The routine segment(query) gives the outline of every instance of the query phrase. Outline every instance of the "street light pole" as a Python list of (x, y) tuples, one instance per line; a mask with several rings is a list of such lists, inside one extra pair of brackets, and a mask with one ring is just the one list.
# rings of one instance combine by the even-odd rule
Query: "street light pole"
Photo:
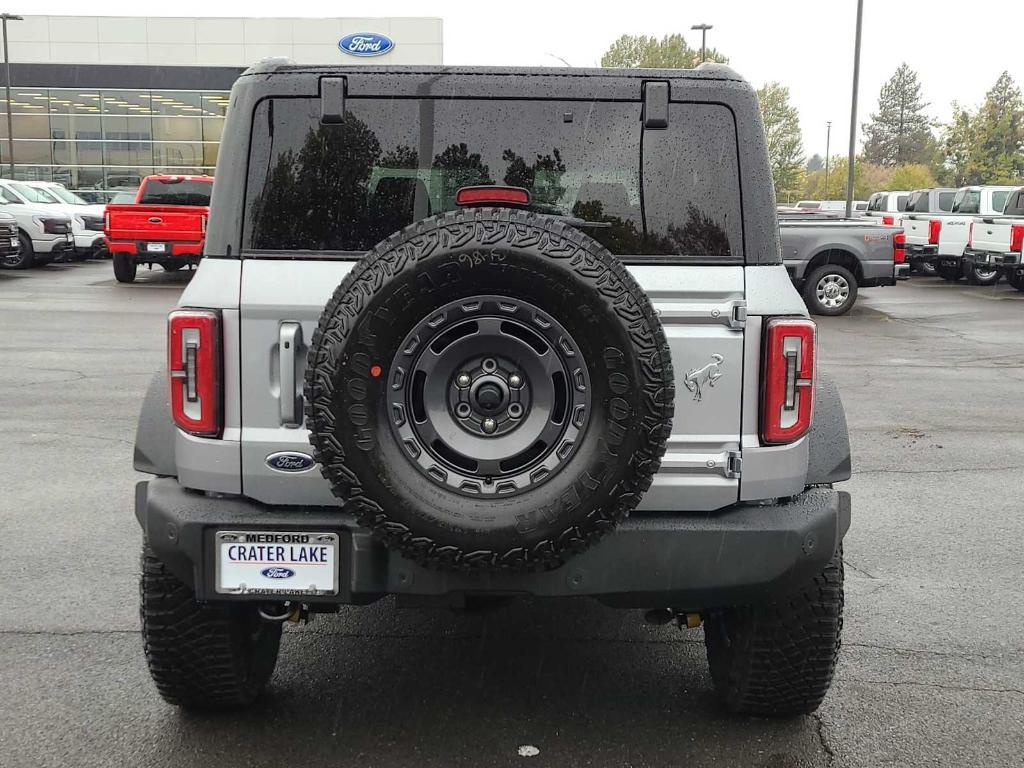
[(7, 29), (7, 21), (23, 20), (22, 16), (6, 13), (1, 13), (0, 18), (2, 20), (4, 59), (6, 73), (5, 84), (6, 114), (8, 138), (8, 146), (10, 178), (14, 179), (14, 149), (12, 123), (11, 91), (10, 93), (11, 77)]
[(702, 35), (701, 56), (701, 61), (702, 63), (706, 61), (706, 35), (707, 31), (713, 28), (713, 25), (703, 24), (693, 25), (690, 30), (701, 31)]
[(852, 98), (851, 103), (850, 136), (849, 141), (847, 191), (846, 210), (846, 218), (852, 217), (854, 188), (854, 171), (856, 143), (857, 117), (857, 108), (859, 84), (860, 59), (863, 12), (863, 0), (858, 0), (857, 5), (854, 62)]
[(828, 194), (829, 166), (830, 160), (830, 136), (832, 121), (827, 121), (826, 157), (825, 158), (825, 182), (823, 198), (827, 198)]

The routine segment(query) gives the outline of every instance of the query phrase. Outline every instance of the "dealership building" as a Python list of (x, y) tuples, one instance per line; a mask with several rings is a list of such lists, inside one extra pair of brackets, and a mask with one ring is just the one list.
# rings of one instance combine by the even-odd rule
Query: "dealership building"
[[(151, 173), (213, 174), (231, 84), (246, 67), (266, 56), (286, 56), (301, 64), (442, 64), (442, 20), (435, 18), (188, 18), (27, 16), (22, 20), (8, 22), (14, 174), (17, 179), (58, 181), (90, 200), (104, 200), (117, 190), (137, 186), (141, 178)], [(10, 150), (6, 114), (0, 118), (0, 175), (10, 176)]]

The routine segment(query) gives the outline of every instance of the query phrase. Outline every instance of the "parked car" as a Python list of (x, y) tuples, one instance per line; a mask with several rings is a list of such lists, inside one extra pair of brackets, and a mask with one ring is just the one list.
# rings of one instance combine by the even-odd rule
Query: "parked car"
[(73, 252), (74, 241), (70, 216), (62, 212), (49, 203), (26, 202), (36, 198), (36, 192), (19, 183), (0, 178), (0, 210), (12, 215), (17, 220), (20, 249), (16, 257), (12, 256), (3, 260), (2, 265), (6, 268), (25, 268), (42, 265)]
[(950, 215), (932, 217), (929, 224), (937, 244), (937, 253), (933, 258), (937, 274), (945, 280), (954, 282), (965, 276), (974, 285), (991, 285), (999, 280), (1000, 270), (975, 264), (969, 271), (964, 269), (963, 255), (968, 243), (971, 224), (983, 217), (1001, 215), (1009, 195), (1017, 188), (1008, 186), (971, 186), (958, 189)]
[(1021, 260), (1024, 249), (1024, 187), (1011, 192), (1004, 207), (1003, 214), (997, 217), (983, 217), (974, 221), (970, 229), (968, 246), (965, 250), (963, 270), (968, 274), (982, 270), (996, 270), (1006, 276), (1009, 283), (1018, 290), (1024, 291), (1024, 265)]
[(8, 213), (0, 211), (0, 263), (5, 267), (16, 268), (20, 259), (21, 247), (18, 230), (18, 224), (16, 218)]
[[(235, 84), (219, 157), (204, 260), (169, 318), (169, 370), (154, 381), (139, 417), (134, 466), (155, 476), (135, 487), (136, 516), (145, 532), (141, 584), (143, 646), (157, 690), (167, 701), (189, 708), (240, 708), (258, 697), (277, 663), (282, 623), (397, 594), (405, 605), (465, 605), (520, 595), (590, 597), (704, 629), (712, 681), (729, 709), (766, 716), (813, 712), (829, 688), (839, 649), (843, 599), (842, 541), (850, 522), (850, 496), (831, 487), (851, 474), (842, 403), (815, 363), (815, 330), (781, 263), (774, 194), (755, 90), (723, 64), (692, 70), (572, 70), (572, 77), (544, 77), (511, 69), (389, 67), (386, 76), (356, 67), (299, 68), (271, 60), (249, 70)], [(549, 174), (519, 174), (516, 187), (492, 183), (554, 146), (571, 174), (559, 175), (557, 196)], [(478, 158), (472, 165), (431, 166), (437, 153), (460, 154)], [(373, 135), (377, 152), (351, 151), (353, 138)], [(626, 190), (630, 179), (641, 185), (645, 210)], [(419, 147), (419, 168), (409, 174), (408, 147)]]
[(937, 274), (933, 258), (938, 252), (938, 225), (933, 226), (930, 222), (935, 218), (931, 214), (945, 214), (951, 212), (957, 189), (953, 188), (932, 188), (915, 190), (910, 193), (905, 211), (900, 220), (905, 232), (907, 257), (912, 272), (917, 272), (931, 276)]
[(835, 316), (845, 314), (853, 308), (860, 288), (894, 285), (898, 279), (906, 276), (909, 268), (905, 261), (902, 229), (876, 223), (867, 218), (847, 219), (825, 219), (819, 214), (805, 215), (780, 215), (779, 222), (784, 264), (794, 284), (800, 291), (809, 310), (814, 314)]
[(159, 264), (168, 272), (197, 264), (203, 251), (213, 178), (206, 176), (156, 175), (144, 178), (132, 204), (107, 204), (105, 232), (109, 249), (112, 255), (115, 278), (122, 283), (134, 282), (139, 264)]
[(821, 206), (821, 201), (811, 200), (799, 200), (793, 207), (801, 210), (810, 211), (820, 210)]
[(101, 204), (90, 204), (58, 183), (41, 181), (28, 181), (23, 183), (26, 187), (30, 187), (51, 200), (55, 206), (71, 216), (75, 244), (74, 249), (74, 256), (80, 260), (92, 257), (105, 248), (105, 238), (103, 232), (104, 221), (103, 217), (105, 206)]
[(900, 226), (900, 216), (906, 209), (910, 192), (905, 191), (886, 191), (874, 193), (870, 196), (865, 208), (865, 217), (881, 219), (884, 225), (895, 226)]
[[(846, 200), (825, 200), (820, 201), (816, 210), (823, 212), (832, 212), (845, 213), (846, 207)], [(853, 203), (853, 214), (862, 214), (866, 212), (868, 204), (867, 201), (855, 200)]]

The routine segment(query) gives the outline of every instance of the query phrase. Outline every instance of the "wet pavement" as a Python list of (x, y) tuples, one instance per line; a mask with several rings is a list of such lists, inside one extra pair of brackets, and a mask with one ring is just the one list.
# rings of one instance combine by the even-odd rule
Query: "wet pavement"
[(1024, 506), (1021, 502), (1024, 473), (1024, 292), (916, 279), (893, 288), (865, 290), (851, 316), (820, 319), (821, 365), (837, 378), (846, 403), (854, 450), (854, 523), (846, 542), (848, 611), (837, 682), (817, 716), (781, 721), (731, 717), (721, 712), (711, 694), (700, 632), (645, 626), (640, 612), (619, 612), (590, 602), (526, 603), (484, 615), (401, 609), (388, 600), (288, 631), (270, 693), (242, 715), (184, 715), (159, 700), (146, 673), (138, 631), (136, 582), (139, 533), (132, 514), (132, 440), (142, 393), (164, 356), (164, 319), (189, 275), (141, 272), (136, 285), (116, 285), (108, 261), (0, 274), (0, 468), (0, 766), (461, 766), (809, 766), (1020, 765), (1024, 754)]

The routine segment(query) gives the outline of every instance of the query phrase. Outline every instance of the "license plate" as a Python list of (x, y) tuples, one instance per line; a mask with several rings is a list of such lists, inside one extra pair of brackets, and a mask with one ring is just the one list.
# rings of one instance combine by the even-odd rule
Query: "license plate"
[(223, 594), (274, 595), (330, 595), (338, 592), (338, 574), (339, 536), (335, 533), (258, 531), (219, 531), (216, 535), (216, 592)]
[(17, 237), (13, 237), (11, 238), (10, 239), (10, 244), (13, 248), (14, 247), (18, 246), (20, 242), (18, 238)]
[(146, 247), (148, 252), (155, 252), (162, 253), (166, 251), (166, 245), (163, 243), (148, 243)]

